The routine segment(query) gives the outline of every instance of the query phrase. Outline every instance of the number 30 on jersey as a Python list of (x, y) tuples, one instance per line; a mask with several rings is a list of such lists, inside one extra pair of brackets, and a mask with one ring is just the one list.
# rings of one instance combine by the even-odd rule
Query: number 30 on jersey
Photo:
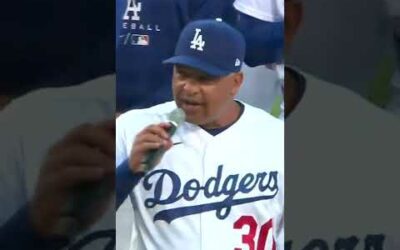
[[(276, 250), (276, 243), (273, 237), (272, 229), (273, 227), (272, 219), (268, 220), (267, 222), (262, 225), (259, 225), (253, 216), (246, 215), (240, 217), (233, 225), (234, 229), (240, 230), (244, 231), (246, 225), (248, 229), (248, 232), (242, 235), (242, 244), (247, 245), (247, 249), (252, 250), (265, 250), (266, 243), (269, 236), (272, 240), (272, 246), (267, 250)], [(244, 250), (241, 248), (237, 247), (233, 250)], [(255, 237), (258, 235), (258, 238)]]

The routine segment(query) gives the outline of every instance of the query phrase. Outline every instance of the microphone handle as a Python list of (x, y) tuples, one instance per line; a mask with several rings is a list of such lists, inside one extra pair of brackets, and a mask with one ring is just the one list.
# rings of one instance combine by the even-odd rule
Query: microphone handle
[[(161, 156), (165, 153), (165, 149), (162, 147), (159, 148), (150, 150), (146, 155), (141, 164), (142, 164), (143, 171), (146, 172), (152, 169)], [(168, 133), (170, 137), (174, 134), (177, 128), (177, 124), (171, 121), (169, 122), (171, 126), (168, 128), (166, 132)]]

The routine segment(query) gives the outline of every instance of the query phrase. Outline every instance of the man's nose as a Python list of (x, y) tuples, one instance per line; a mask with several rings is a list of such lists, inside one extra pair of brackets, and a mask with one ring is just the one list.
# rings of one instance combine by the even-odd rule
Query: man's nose
[(182, 88), (186, 93), (190, 94), (194, 94), (198, 92), (199, 88), (199, 86), (195, 80), (189, 78), (184, 80)]

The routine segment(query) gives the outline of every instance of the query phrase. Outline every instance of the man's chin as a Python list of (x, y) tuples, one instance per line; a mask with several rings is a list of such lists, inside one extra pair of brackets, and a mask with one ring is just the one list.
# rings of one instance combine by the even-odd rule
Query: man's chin
[(200, 117), (196, 117), (189, 114), (187, 114), (185, 120), (186, 122), (196, 125), (201, 126), (204, 122), (204, 120), (200, 119), (198, 118)]
[(200, 125), (200, 122), (196, 119), (189, 117), (191, 116), (186, 116), (186, 117), (185, 121), (192, 124), (199, 125)]

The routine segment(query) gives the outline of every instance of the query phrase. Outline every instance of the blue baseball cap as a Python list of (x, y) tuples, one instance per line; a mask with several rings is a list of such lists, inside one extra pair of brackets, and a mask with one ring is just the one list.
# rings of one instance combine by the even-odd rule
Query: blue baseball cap
[(225, 76), (231, 73), (240, 71), (242, 66), (245, 54), (245, 40), (240, 32), (220, 19), (214, 20), (200, 20), (191, 22), (187, 24), (181, 33), (175, 49), (175, 55), (172, 57), (162, 62), (165, 64), (178, 64), (188, 66), (204, 72), (212, 76)]

